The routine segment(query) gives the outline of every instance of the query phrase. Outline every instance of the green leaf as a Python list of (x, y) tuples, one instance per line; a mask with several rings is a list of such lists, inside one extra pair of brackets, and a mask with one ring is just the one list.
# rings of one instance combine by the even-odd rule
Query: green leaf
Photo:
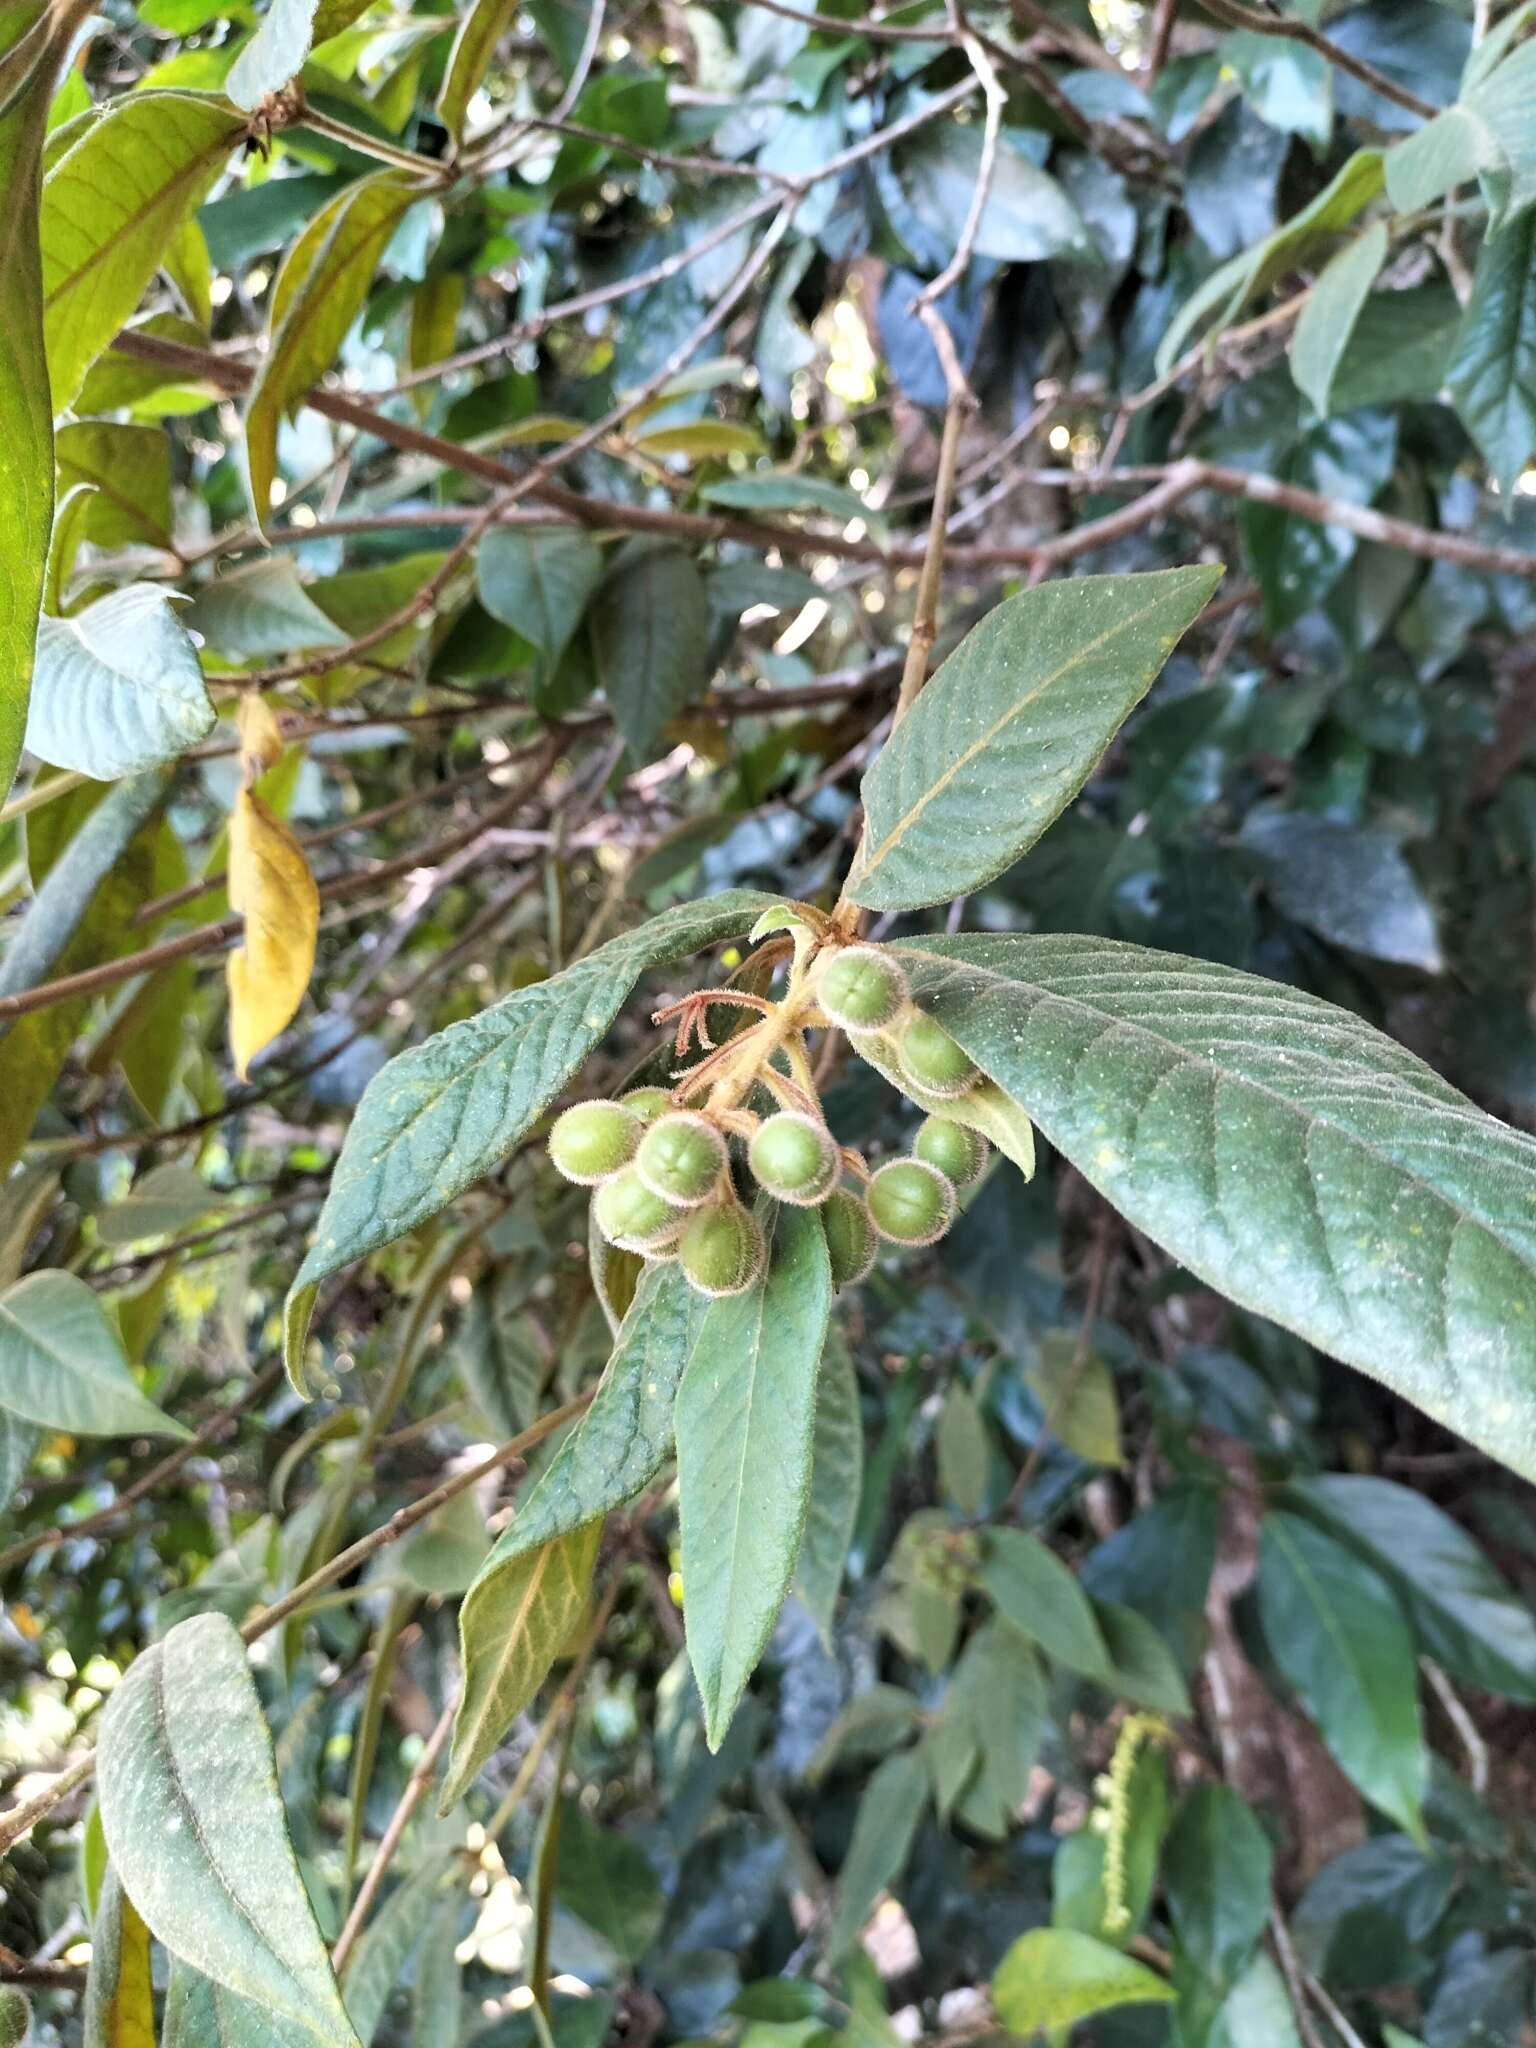
[(1102, 1679), (1108, 1674), (1109, 1659), (1092, 1604), (1067, 1566), (1035, 1537), (1022, 1530), (1004, 1527), (988, 1531), (978, 1579), (1003, 1618), (1065, 1667)]
[(1436, 973), (1444, 968), (1433, 912), (1398, 845), (1384, 833), (1299, 811), (1260, 811), (1245, 819), (1239, 844), (1256, 859), (1269, 897), (1287, 916), (1335, 944), (1372, 957)]
[(1008, 1093), (1028, 1106), (1042, 1132), (1114, 1206), (1208, 1284), (1377, 1378), (1514, 1469), (1536, 1477), (1536, 1142), (1483, 1114), (1411, 1054), (1357, 1018), (1308, 994), (1226, 968), (1097, 938), (973, 936), (900, 943), (917, 999)]
[(1044, 2029), (1070, 2026), (1089, 2015), (1132, 2004), (1171, 2001), (1172, 1988), (1149, 1969), (1105, 1943), (1072, 1929), (1042, 1927), (1030, 1930), (1006, 1951), (992, 1982), (993, 2005), (1008, 2032), (1027, 2038)]
[(997, 606), (937, 671), (864, 778), (865, 840), (847, 889), (853, 900), (873, 910), (909, 909), (946, 901), (991, 881), (1025, 852), (1076, 796), (1124, 719), (1149, 689), (1177, 641), (1202, 610), (1223, 573), (1219, 568), (1190, 568), (1137, 576), (1068, 579), (1022, 592)]
[(830, 1262), (818, 1212), (782, 1207), (768, 1213), (769, 1265), (766, 1276), (745, 1294), (712, 1302), (699, 1325), (678, 1393), (676, 1415), (683, 1591), (688, 1652), (703, 1704), (708, 1746), (716, 1751), (770, 1634), (794, 1571), (809, 1498), (818, 1370), (831, 1308)]
[(83, 2008), (84, 2048), (155, 2048), (154, 2006), (148, 1930), (124, 1892), (117, 1870), (109, 1863), (92, 1920), (90, 1963)]
[(598, 675), (620, 732), (636, 762), (649, 761), (657, 750), (667, 723), (701, 693), (708, 679), (708, 610), (703, 580), (693, 560), (678, 548), (637, 543), (623, 550), (604, 582), (592, 610), (592, 644)]
[(511, 1590), (521, 1583), (522, 1561), (533, 1551), (581, 1529), (628, 1502), (652, 1480), (671, 1452), (675, 1393), (703, 1312), (703, 1302), (676, 1264), (648, 1265), (591, 1406), (565, 1439), (481, 1565), (460, 1612), (465, 1667), (470, 1676), (475, 1644), (500, 1642)]
[(1309, 1522), (1287, 1513), (1270, 1513), (1262, 1523), (1257, 1593), (1265, 1637), (1277, 1666), (1304, 1704), (1342, 1768), (1369, 1800), (1398, 1822), (1422, 1848), (1426, 1840), (1420, 1805), (1428, 1778), (1428, 1759), (1421, 1735), (1413, 1647), (1401, 1607), (1383, 1579), (1349, 1550)]
[(436, 103), (438, 114), (455, 144), (462, 139), (468, 106), (487, 72), (497, 46), (516, 14), (515, 0), (475, 0), (462, 18), (450, 55)]
[(665, 1912), (665, 1898), (652, 1865), (638, 1843), (590, 1818), (577, 1800), (566, 1799), (560, 1825), (557, 1891), (560, 1903), (594, 1929), (625, 1962), (638, 1962), (659, 1933)]
[(750, 512), (821, 511), (840, 521), (870, 517), (869, 508), (858, 494), (843, 485), (798, 472), (779, 473), (761, 470), (742, 477), (724, 478), (705, 485), (698, 494), (705, 503)]
[(53, 511), (54, 475), (52, 412), (44, 354), (42, 277), (38, 219), (41, 153), (55, 71), (69, 37), (36, 50), (35, 26), (44, 19), (45, 7), (37, 1), (8, 11), (0, 20), (0, 277), (5, 278), (5, 311), (0, 323), (0, 554), (6, 566), (0, 581), (0, 802), (10, 789), (22, 748)]
[(552, 675), (576, 631), (604, 572), (603, 550), (585, 534), (575, 530), (503, 528), (488, 534), (476, 552), (476, 583), (481, 603), (492, 616), (518, 633), (543, 656), (543, 674)]
[(173, 1956), (165, 2004), (162, 2048), (246, 2048), (311, 2048), (314, 2037), (308, 2028), (241, 1997)]
[(1100, 1682), (1117, 1697), (1160, 1712), (1183, 1716), (1191, 1711), (1188, 1691), (1174, 1653), (1153, 1623), (1139, 1609), (1098, 1597), (1092, 1603), (1111, 1663), (1110, 1675)]
[[(983, 144), (980, 128), (947, 123), (935, 125), (894, 155), (890, 176), (903, 204), (893, 225), (920, 264), (941, 267), (955, 252), (977, 188)], [(1096, 252), (1080, 215), (1055, 179), (1039, 168), (1005, 133), (999, 141), (985, 204), (975, 232), (974, 253), (1004, 262), (1031, 262), (1069, 256), (1092, 262)]]
[(104, 1710), (97, 1755), (101, 1813), (112, 1862), (150, 1930), (175, 1956), (323, 2044), (357, 2048), (290, 1843), (275, 1774), (271, 1743), (241, 1638), (229, 1620), (210, 1613), (182, 1623), (136, 1659)]
[(0, 1513), (6, 1510), (36, 1451), (41, 1433), (36, 1426), (27, 1423), (0, 1407)]
[(465, 1680), (454, 1728), (453, 1750), (438, 1810), (446, 1814), (471, 1784), (516, 1717), (537, 1692), (586, 1607), (603, 1522), (598, 1518), (521, 1556), (496, 1576), (493, 1598), (481, 1598), (471, 1611), (468, 1597), (461, 1611), (461, 1638)]
[[(1207, 2048), (1251, 2048), (1251, 2044), (1262, 2043), (1265, 2048), (1303, 2048), (1290, 1995), (1282, 1973), (1267, 1953), (1260, 1952), (1224, 2000), (1207, 2040)], [(1387, 2048), (1414, 2048), (1414, 2044), (1387, 2025), (1383, 2037)]]
[(308, 392), (328, 370), (349, 328), (363, 307), (386, 247), (406, 210), (422, 196), (420, 187), (398, 171), (380, 171), (343, 190), (307, 227), (289, 251), (272, 291), (270, 340), (250, 392), (245, 420), (251, 494), (259, 523), (266, 524), (276, 472), (279, 420), (296, 414)]
[(1422, 210), (1477, 175), (1484, 166), (1495, 166), (1502, 156), (1495, 134), (1470, 106), (1458, 105), (1448, 108), (1387, 151), (1384, 170), (1387, 195), (1397, 213)]
[(1508, 495), (1536, 450), (1536, 213), (1535, 209), (1502, 232), (1486, 238), (1477, 264), (1472, 297), (1466, 308), (1446, 381), (1458, 413), (1501, 488)]
[(446, 1876), (453, 1874), (452, 1858), (444, 1852), (431, 1853), (401, 1884), (397, 1885), (368, 1924), (346, 1968), (344, 1992), (347, 2015), (365, 2048), (369, 2047), (383, 2020), (390, 1996), (427, 1929), (431, 1905)]
[(1382, 1572), (1402, 1600), (1422, 1650), (1458, 1679), (1513, 1699), (1536, 1701), (1536, 1622), (1526, 1601), (1507, 1585), (1472, 1538), (1442, 1510), (1422, 1495), (1382, 1478), (1340, 1473), (1293, 1481), (1282, 1490), (1281, 1503), (1311, 1517)]
[(60, 497), (82, 482), (94, 488), (85, 510), (81, 537), (104, 549), (139, 544), (168, 548), (172, 537), (170, 440), (163, 428), (97, 419), (72, 422), (59, 428), (54, 439)]
[(1160, 1744), (1148, 1743), (1139, 1748), (1126, 1788), (1122, 1910), (1128, 1916), (1107, 1927), (1111, 1906), (1105, 1887), (1107, 1836), (1090, 1822), (1064, 1839), (1051, 1863), (1052, 1925), (1080, 1932), (1124, 1950), (1144, 1925), (1157, 1883), (1161, 1851), (1169, 1820), (1168, 1776)]
[(357, 1108), (310, 1248), (287, 1300), (287, 1358), (296, 1385), (309, 1316), (318, 1284), (347, 1263), (409, 1231), (444, 1207), (501, 1161), (599, 1043), (642, 973), (741, 932), (778, 898), (739, 890), (680, 907), (612, 940), (552, 980), (522, 990), (395, 1058), (373, 1079)]
[(993, 1841), (1006, 1840), (1026, 1799), (1048, 1719), (1046, 1689), (1037, 1654), (1017, 1631), (995, 1619), (982, 1624), (969, 1639), (954, 1670), (937, 1725), (929, 1730), (926, 1747), (941, 1817), (954, 1808), (967, 1827)]
[(309, 53), (316, 11), (316, 0), (271, 0), (251, 37), (243, 44), (226, 76), (226, 90), (231, 102), (248, 113), (256, 109), (265, 98), (282, 90), (301, 70)]
[(54, 411), (64, 411), (73, 402), (89, 366), (136, 310), (176, 229), (204, 200), (246, 125), (244, 116), (214, 95), (148, 89), (115, 100), (51, 167), (44, 183), (41, 212), (41, 250), (47, 356)]
[(795, 1578), (797, 1596), (810, 1614), (826, 1647), (832, 1647), (832, 1622), (857, 1516), (862, 1484), (864, 1449), (857, 1376), (851, 1351), (838, 1321), (830, 1321), (818, 1371), (810, 1491)]
[(1390, 249), (1387, 224), (1378, 221), (1335, 255), (1322, 271), (1298, 319), (1290, 350), (1291, 373), (1298, 388), (1321, 416), (1328, 416), (1333, 382), (1358, 319)]
[(149, 1238), (174, 1235), (188, 1228), (228, 1200), (209, 1187), (193, 1168), (169, 1162), (142, 1175), (126, 1196), (102, 1209), (95, 1218), (98, 1241), (109, 1246), (130, 1246)]
[(1182, 1802), (1165, 1845), (1163, 1863), (1165, 1898), (1182, 1956), (1201, 1978), (1213, 2011), (1244, 1971), (1264, 1930), (1270, 1909), (1273, 1849), (1258, 1819), (1246, 1802), (1226, 1785), (1207, 1784), (1194, 1787)]
[(935, 1440), (941, 1492), (968, 1518), (978, 1514), (985, 1496), (990, 1463), (990, 1447), (987, 1432), (975, 1400), (963, 1384), (956, 1382), (949, 1388), (941, 1410)]
[(1117, 1466), (1123, 1462), (1118, 1401), (1113, 1373), (1099, 1356), (1081, 1350), (1078, 1336), (1067, 1332), (1049, 1332), (1042, 1338), (1035, 1362), (1025, 1370), (1025, 1378), (1040, 1404), (1046, 1428), (1074, 1455), (1094, 1464)]
[(861, 1798), (848, 1851), (838, 1875), (835, 1903), (826, 1933), (825, 1958), (830, 1963), (839, 1960), (856, 1942), (882, 1892), (902, 1874), (930, 1797), (929, 1773), (921, 1749), (910, 1749), (887, 1758), (870, 1777)]
[(260, 658), (284, 655), (294, 651), (345, 645), (349, 637), (316, 602), (301, 581), (295, 563), (288, 555), (276, 555), (222, 576), (199, 592), (186, 623), (220, 653), (231, 658)]
[(46, 1269), (28, 1275), (0, 1293), (0, 1406), (15, 1416), (48, 1429), (83, 1435), (165, 1434), (184, 1438), (190, 1432), (150, 1402), (138, 1389), (114, 1327), (93, 1290), (74, 1274)]
[(131, 583), (65, 619), (45, 617), (39, 622), (36, 675), (25, 740), (30, 751), (57, 767), (79, 771), (99, 781), (114, 781), (171, 760), (208, 735), (216, 721), (196, 649), (162, 587)]

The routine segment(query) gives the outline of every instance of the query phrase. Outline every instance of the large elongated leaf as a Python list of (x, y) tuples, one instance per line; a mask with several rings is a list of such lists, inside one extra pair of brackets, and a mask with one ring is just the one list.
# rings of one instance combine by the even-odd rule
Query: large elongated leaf
[(1358, 319), (1388, 253), (1389, 241), (1385, 222), (1371, 225), (1354, 241), (1338, 252), (1321, 273), (1296, 325), (1290, 352), (1292, 375), (1297, 386), (1322, 417), (1328, 415), (1333, 382)]
[(1264, 1930), (1270, 1909), (1273, 1850), (1255, 1813), (1239, 1795), (1223, 1784), (1197, 1785), (1184, 1800), (1165, 1845), (1163, 1869), (1165, 1893), (1178, 1944), (1176, 1977), (1184, 2007), (1198, 2013), (1207, 2025), (1246, 1967)]
[(136, 1906), (155, 1935), (175, 1956), (319, 2043), (358, 2048), (290, 1845), (276, 1780), (271, 1742), (239, 1634), (223, 1615), (205, 1614), (182, 1623), (137, 1658), (103, 1714), (98, 1760), (101, 1814), (111, 1858)]
[(1420, 1729), (1413, 1647), (1399, 1603), (1375, 1570), (1307, 1520), (1284, 1513), (1266, 1515), (1261, 1532), (1258, 1598), (1265, 1637), (1275, 1661), (1309, 1711), (1339, 1763), (1367, 1798), (1399, 1822), (1422, 1846), (1425, 1838), (1420, 1804), (1428, 1779), (1428, 1759)]
[(863, 1437), (857, 1378), (851, 1351), (835, 1319), (829, 1326), (818, 1374), (813, 1438), (811, 1487), (795, 1582), (798, 1596), (812, 1617), (824, 1642), (831, 1646), (833, 1616), (858, 1512), (863, 1470)]
[(308, 2029), (242, 1997), (174, 1957), (165, 2002), (162, 2048), (246, 2048), (309, 2048), (314, 2038)]
[(279, 419), (296, 411), (308, 391), (329, 368), (342, 341), (366, 299), (384, 251), (404, 212), (421, 195), (419, 187), (397, 171), (379, 172), (346, 189), (317, 216), (292, 247), (273, 290), (271, 342), (251, 390), (246, 419), (250, 486), (258, 521), (266, 521), (276, 469)]
[(217, 720), (195, 647), (162, 589), (150, 584), (131, 584), (64, 619), (43, 618), (39, 625), (36, 675), (27, 728), (27, 747), (45, 761), (110, 782), (172, 759), (206, 736)]
[(395, 1058), (369, 1084), (350, 1129), (311, 1245), (287, 1302), (288, 1369), (298, 1379), (303, 1342), (317, 1285), (328, 1275), (435, 1214), (499, 1162), (598, 1044), (642, 973), (745, 930), (776, 898), (738, 890), (682, 906), (616, 938), (550, 981), (525, 989)]
[(47, 357), (54, 411), (63, 411), (75, 398), (88, 367), (135, 311), (177, 228), (207, 195), (246, 124), (245, 117), (216, 95), (150, 90), (118, 99), (51, 168), (42, 188), (41, 249)]
[(715, 1302), (702, 1320), (679, 1390), (676, 1415), (684, 1608), (689, 1656), (703, 1703), (708, 1747), (717, 1750), (772, 1629), (795, 1568), (809, 1495), (818, 1370), (833, 1296), (825, 1235), (816, 1210), (780, 1208), (770, 1222), (770, 1264), (765, 1279), (744, 1295)]
[(992, 611), (938, 670), (863, 780), (866, 840), (847, 893), (869, 909), (909, 909), (948, 900), (994, 878), (1030, 847), (1080, 790), (1120, 724), (1148, 690), (1178, 640), (1206, 603), (1223, 572), (1201, 567), (1134, 576), (1070, 579), (1021, 592)]
[(699, 694), (707, 681), (708, 611), (703, 580), (692, 560), (678, 548), (636, 542), (623, 552), (605, 581), (593, 610), (592, 638), (597, 670), (620, 732), (637, 762), (649, 759), (659, 743), (667, 722)]
[(454, 1730), (452, 1755), (440, 1802), (440, 1812), (449, 1811), (542, 1683), (586, 1605), (602, 1524), (600, 1517), (521, 1556), (497, 1576), (494, 1603), (482, 1599), (472, 1615), (461, 1615), (465, 1681)]
[(886, 1759), (871, 1776), (862, 1796), (848, 1852), (839, 1874), (836, 1901), (826, 1937), (827, 1960), (836, 1961), (853, 1946), (883, 1890), (901, 1875), (931, 1795), (929, 1770), (921, 1749), (910, 1749)]
[(1109, 1657), (1091, 1604), (1068, 1567), (1044, 1544), (1026, 1531), (1003, 1527), (990, 1532), (978, 1576), (1004, 1619), (1066, 1667), (1100, 1677), (1108, 1673)]
[(184, 1428), (142, 1395), (129, 1367), (116, 1332), (94, 1291), (76, 1275), (56, 1270), (31, 1273), (0, 1294), (0, 1407), (30, 1423), (77, 1435), (189, 1434)]
[(148, 1929), (126, 1896), (115, 1868), (108, 1866), (92, 1923), (90, 1967), (84, 2002), (84, 2048), (155, 2048), (154, 2010)]
[(499, 42), (517, 11), (513, 0), (474, 0), (461, 20), (438, 95), (436, 110), (456, 145), (462, 138), (468, 108), (483, 79)]
[(1504, 492), (1509, 492), (1536, 449), (1536, 213), (1535, 209), (1501, 233), (1488, 238), (1479, 258), (1472, 297), (1467, 307), (1446, 381), (1462, 420)]
[(1113, 1205), (1210, 1285), (1376, 1377), (1516, 1470), (1536, 1477), (1536, 1141), (1486, 1116), (1407, 1051), (1356, 1018), (1308, 994), (1216, 965), (1095, 938), (962, 936), (901, 945), (917, 996)]
[(526, 530), (508, 528), (490, 532), (476, 551), (477, 591), (486, 610), (529, 642), (543, 657), (545, 673), (553, 672), (580, 623), (588, 603), (603, 575), (603, 554), (598, 544), (582, 531), (556, 528)]

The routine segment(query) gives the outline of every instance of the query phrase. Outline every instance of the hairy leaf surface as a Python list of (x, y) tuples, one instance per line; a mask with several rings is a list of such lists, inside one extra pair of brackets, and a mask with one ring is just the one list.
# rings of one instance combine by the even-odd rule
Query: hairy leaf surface
[(0, 1408), (41, 1427), (81, 1435), (124, 1435), (142, 1433), (186, 1436), (187, 1430), (143, 1396), (125, 1358), (118, 1335), (95, 1292), (78, 1276), (54, 1269), (30, 1273), (0, 1294)]
[(104, 781), (113, 781), (175, 758), (210, 732), (216, 720), (196, 649), (162, 588), (148, 584), (129, 584), (65, 619), (44, 618), (39, 623), (36, 672), (25, 743), (42, 760)]

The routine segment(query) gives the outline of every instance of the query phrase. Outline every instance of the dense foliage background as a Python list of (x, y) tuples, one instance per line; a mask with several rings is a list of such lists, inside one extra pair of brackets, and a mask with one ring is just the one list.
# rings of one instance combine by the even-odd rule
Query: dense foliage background
[[(875, 923), (875, 936), (948, 927), (1105, 934), (1244, 968), (1322, 995), (1384, 1029), (1505, 1120), (1536, 1129), (1536, 655), (1536, 8), (1424, 0), (1036, 0), (907, 8), (481, 0), (460, 20), (422, 0), (111, 0), (100, 10), (1, 4), (1, 640), (14, 686), (43, 588), (28, 753), (2, 821), (9, 950), (0, 964), (1, 1757), (22, 1806), (72, 1766), (65, 1796), (0, 1827), (0, 1974), (30, 1987), (37, 2040), (142, 2045), (167, 1962), (108, 1880), (86, 1774), (101, 1712), (139, 1651), (198, 1613), (245, 1623), (297, 1863), (363, 2042), (583, 2048), (704, 2038), (774, 2048), (1066, 2026), (1101, 2048), (1446, 2048), (1533, 2040), (1536, 1515), (1528, 1485), (1388, 1392), (1200, 1286), (1046, 1150), (1034, 1181), (998, 1169), (935, 1254), (890, 1258), (840, 1302), (798, 1590), (719, 1752), (709, 1753), (685, 1654), (670, 1475), (607, 1524), (594, 1611), (446, 1818), (429, 1795), (458, 1681), (457, 1607), (521, 1484), (516, 1460), (452, 1491), (473, 1464), (590, 1389), (611, 1345), (589, 1273), (584, 1200), (525, 1142), (436, 1219), (325, 1284), (310, 1343), (308, 1404), (280, 1376), (280, 1315), (355, 1104), (386, 1057), (671, 908), (731, 886), (832, 904), (858, 834), (857, 781), (888, 731), (936, 490), (948, 515), (938, 653), (1007, 593), (1052, 577), (1225, 562), (1222, 588), (1051, 836), (968, 903)], [(600, 1093), (666, 1066), (647, 1012), (715, 971), (663, 965), (605, 1039), (583, 1086)], [(877, 1149), (911, 1134), (909, 1105), (834, 1048), (825, 1091), (839, 1134)], [(165, 2042), (343, 2039), (325, 2022), (222, 2019), (182, 1985)], [(36, 330), (53, 384), (57, 512), (34, 486)], [(29, 124), (44, 120), (40, 295), (28, 282)], [(243, 1712), (208, 1659), (210, 1727)], [(47, 88), (13, 59), (45, 40)]]

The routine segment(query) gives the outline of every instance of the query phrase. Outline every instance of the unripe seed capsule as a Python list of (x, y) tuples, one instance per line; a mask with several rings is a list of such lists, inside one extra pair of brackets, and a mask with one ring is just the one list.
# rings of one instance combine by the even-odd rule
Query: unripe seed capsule
[(725, 1140), (719, 1130), (697, 1113), (684, 1111), (666, 1114), (644, 1132), (636, 1157), (636, 1167), (645, 1184), (657, 1195), (677, 1206), (692, 1206), (705, 1200), (714, 1190), (727, 1163)]
[(914, 1156), (937, 1169), (958, 1189), (970, 1186), (979, 1178), (986, 1165), (989, 1147), (980, 1134), (946, 1117), (929, 1116), (919, 1128), (913, 1146)]
[(680, 1239), (679, 1256), (685, 1275), (696, 1290), (713, 1297), (733, 1296), (747, 1291), (762, 1274), (766, 1258), (763, 1234), (754, 1217), (735, 1203), (702, 1207), (689, 1218)]
[(876, 1232), (864, 1199), (860, 1195), (841, 1189), (832, 1194), (821, 1211), (825, 1231), (834, 1288), (839, 1289), (864, 1279), (873, 1267), (878, 1250)]
[(934, 1020), (921, 1012), (914, 1012), (903, 1027), (898, 1044), (899, 1063), (904, 1076), (929, 1095), (952, 1098), (967, 1092), (977, 1079), (980, 1070), (950, 1035)]
[(31, 2005), (26, 1993), (16, 1986), (0, 1986), (0, 2048), (17, 2048), (26, 2040), (31, 2024)]
[(874, 947), (856, 944), (834, 954), (820, 971), (816, 985), (816, 996), (824, 1013), (836, 1025), (851, 1033), (878, 1031), (888, 1027), (900, 1014), (909, 999), (906, 975), (894, 957)]
[(547, 1147), (551, 1161), (564, 1177), (580, 1185), (594, 1185), (619, 1171), (633, 1157), (643, 1132), (639, 1121), (626, 1106), (617, 1102), (601, 1100), (577, 1104), (558, 1117), (551, 1130)]
[(642, 1125), (650, 1125), (673, 1108), (672, 1098), (668, 1090), (659, 1086), (643, 1086), (626, 1092), (620, 1099), (622, 1105), (638, 1118)]
[(805, 1206), (823, 1203), (835, 1186), (839, 1173), (839, 1150), (823, 1124), (799, 1111), (781, 1111), (769, 1117), (756, 1131), (749, 1146), (749, 1163), (752, 1173), (766, 1192), (783, 1202)]
[(892, 1241), (907, 1246), (929, 1245), (945, 1234), (957, 1208), (954, 1187), (940, 1171), (923, 1161), (911, 1158), (889, 1161), (873, 1174), (867, 1193), (868, 1210), (879, 1233)]
[(634, 1167), (628, 1167), (602, 1184), (594, 1198), (593, 1214), (603, 1237), (623, 1249), (644, 1253), (659, 1246), (677, 1231), (679, 1220), (675, 1209), (645, 1184)]

